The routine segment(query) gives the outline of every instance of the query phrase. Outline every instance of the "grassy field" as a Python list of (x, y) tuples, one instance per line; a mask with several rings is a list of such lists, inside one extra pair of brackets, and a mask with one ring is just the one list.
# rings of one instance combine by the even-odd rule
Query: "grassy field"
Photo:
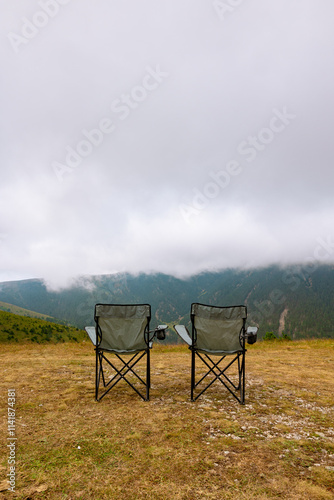
[[(155, 345), (151, 353), (152, 377), (151, 400), (145, 403), (123, 381), (98, 404), (94, 399), (94, 350), (89, 342), (56, 344), (10, 343), (1, 345), (1, 426), (0, 499), (7, 499), (180, 499), (334, 499), (334, 343), (332, 339), (294, 342), (261, 342), (249, 347), (246, 357), (246, 405), (240, 406), (222, 386), (216, 383), (196, 402), (190, 402), (190, 354), (186, 346), (171, 346)], [(9, 455), (7, 413), (8, 389), (15, 389), (16, 493), (6, 491)]]

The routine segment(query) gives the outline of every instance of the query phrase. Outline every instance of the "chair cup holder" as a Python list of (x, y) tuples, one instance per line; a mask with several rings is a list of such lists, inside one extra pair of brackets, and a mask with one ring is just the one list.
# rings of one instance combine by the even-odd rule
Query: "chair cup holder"
[(157, 332), (156, 335), (158, 340), (165, 340), (166, 337), (165, 332), (164, 330), (161, 330)]
[(252, 333), (247, 335), (247, 342), (248, 344), (252, 344), (256, 343), (257, 339), (257, 333)]

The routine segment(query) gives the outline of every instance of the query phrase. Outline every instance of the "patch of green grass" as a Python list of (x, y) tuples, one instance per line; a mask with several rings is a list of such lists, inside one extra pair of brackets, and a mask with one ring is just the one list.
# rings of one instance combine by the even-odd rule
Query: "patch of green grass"
[(41, 319), (28, 317), (22, 315), (14, 314), (10, 312), (5, 312), (0, 310), (0, 343), (8, 342), (13, 343), (18, 343), (25, 342), (41, 344), (52, 342), (50, 343), (67, 342), (69, 341), (76, 342), (82, 341), (88, 337), (85, 332), (81, 331), (74, 327), (58, 324)]

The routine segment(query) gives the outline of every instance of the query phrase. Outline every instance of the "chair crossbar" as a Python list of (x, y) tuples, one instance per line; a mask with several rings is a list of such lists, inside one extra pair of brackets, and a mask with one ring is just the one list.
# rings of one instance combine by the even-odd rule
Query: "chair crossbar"
[[(222, 369), (218, 366), (226, 357), (226, 355), (223, 356), (216, 362), (213, 361), (210, 356), (205, 352), (203, 357), (198, 351), (194, 351), (194, 355), (195, 353), (207, 367), (209, 369), (207, 373), (203, 375), (201, 379), (196, 383), (193, 379), (192, 396), (193, 396), (193, 391), (208, 375), (212, 374), (215, 377), (194, 397), (191, 397), (193, 401), (197, 400), (216, 380), (220, 381), (239, 403), (243, 404), (244, 400), (244, 384), (241, 383), (244, 372), (244, 366), (243, 362), (240, 367), (240, 357), (244, 353), (237, 353), (235, 357)], [(225, 372), (236, 360), (238, 364), (238, 377), (239, 381), (237, 387), (233, 382), (228, 376)], [(231, 388), (231, 385), (235, 391), (240, 391), (240, 399), (237, 395)], [(230, 386), (226, 383), (227, 381), (230, 385)]]
[[(149, 379), (145, 382), (133, 369), (137, 364), (144, 356), (149, 354), (146, 351), (140, 352), (134, 354), (129, 361), (125, 361), (118, 353), (114, 353), (119, 360), (123, 363), (122, 367), (118, 368), (105, 356), (104, 352), (99, 351), (98, 355), (99, 359), (99, 368), (97, 376), (96, 389), (96, 399), (99, 401), (119, 382), (123, 379), (133, 389), (142, 399), (147, 400), (149, 395), (144, 396), (140, 392), (125, 376), (129, 373), (133, 374), (148, 390), (150, 384)], [(105, 379), (103, 365), (103, 360), (116, 372), (110, 379), (107, 383)], [(101, 378), (102, 375), (103, 386), (108, 388), (98, 399), (98, 390)]]
[(208, 358), (213, 364), (212, 368), (198, 352), (197, 351), (197, 355), (209, 369), (209, 370), (195, 385), (195, 387), (201, 383), (211, 372), (215, 375), (214, 369), (217, 368), (220, 370), (218, 367), (218, 365), (222, 362), (225, 357), (220, 358), (220, 360), (216, 363), (215, 364), (207, 354), (205, 354), (206, 358)]
[[(118, 358), (123, 364), (123, 366), (119, 369), (111, 363), (111, 361), (102, 353), (100, 353), (101, 361), (101, 368), (102, 366), (102, 358), (115, 370), (116, 374), (111, 378), (107, 384), (106, 384), (104, 380), (104, 386), (108, 386), (118, 375), (120, 377), (119, 380), (123, 378), (125, 379), (125, 375), (129, 372), (131, 371), (133, 375), (135, 375), (145, 386), (145, 383), (141, 377), (134, 371), (132, 369), (142, 358), (145, 354), (145, 353), (146, 352), (142, 353), (140, 357), (138, 357), (136, 361), (131, 365), (130, 364), (135, 358), (140, 353), (137, 353), (127, 362), (124, 360), (117, 354), (116, 355)], [(123, 375), (122, 372), (126, 367), (127, 369)], [(103, 374), (103, 370), (102, 368), (102, 372)], [(103, 378), (104, 379), (104, 375)]]
[[(236, 390), (238, 390), (239, 389), (240, 381), (237, 387), (234, 384), (225, 373), (225, 372), (238, 358), (238, 372), (240, 375), (240, 364), (239, 360), (240, 354), (239, 352), (232, 361), (221, 370), (218, 366), (220, 362), (224, 360), (226, 356), (223, 356), (216, 364), (206, 353), (205, 355), (208, 360), (213, 364), (212, 368), (201, 355), (197, 352), (196, 354), (209, 369), (209, 370), (196, 385), (196, 386), (207, 376), (212, 372), (215, 376), (215, 381), (218, 377), (220, 380), (220, 375), (223, 375)], [(217, 375), (214, 369), (216, 368), (220, 371)]]

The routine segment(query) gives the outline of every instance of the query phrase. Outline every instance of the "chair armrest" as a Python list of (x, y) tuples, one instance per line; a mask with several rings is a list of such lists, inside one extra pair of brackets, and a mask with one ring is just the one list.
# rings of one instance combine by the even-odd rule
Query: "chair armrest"
[(177, 334), (181, 337), (183, 341), (187, 343), (189, 346), (192, 345), (192, 340), (190, 335), (187, 329), (184, 325), (174, 325), (173, 327)]
[(96, 345), (96, 330), (95, 326), (87, 326), (89, 327), (85, 327), (85, 329), (88, 335), (94, 346)]

